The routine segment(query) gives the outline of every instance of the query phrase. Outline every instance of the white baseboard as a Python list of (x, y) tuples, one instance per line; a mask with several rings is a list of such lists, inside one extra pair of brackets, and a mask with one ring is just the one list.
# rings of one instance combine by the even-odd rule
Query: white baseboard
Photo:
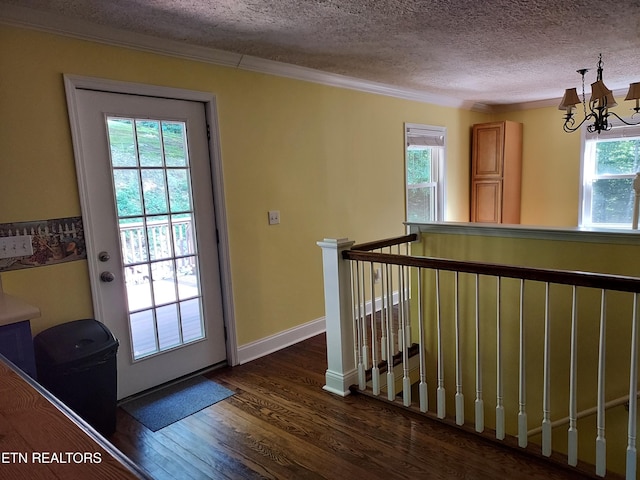
[(325, 332), (325, 317), (320, 318), (264, 338), (238, 347), (238, 358), (239, 364), (243, 364), (274, 352), (319, 334)]
[[(378, 312), (382, 310), (383, 304), (382, 297), (375, 297), (375, 311)], [(399, 291), (394, 291), (392, 297), (392, 305), (398, 305), (400, 301)], [(365, 305), (365, 314), (370, 316), (372, 309), (372, 301), (367, 301)]]
[[(325, 316), (306, 323), (264, 338), (238, 347), (238, 364), (243, 364), (259, 358), (282, 349), (321, 333), (325, 332), (326, 328)], [(378, 311), (382, 309), (382, 302), (381, 298), (376, 298), (375, 303), (375, 310)], [(372, 305), (372, 301), (367, 301), (365, 307), (367, 316), (371, 313)], [(398, 292), (394, 292), (393, 297), (393, 305), (399, 304), (399, 296)]]

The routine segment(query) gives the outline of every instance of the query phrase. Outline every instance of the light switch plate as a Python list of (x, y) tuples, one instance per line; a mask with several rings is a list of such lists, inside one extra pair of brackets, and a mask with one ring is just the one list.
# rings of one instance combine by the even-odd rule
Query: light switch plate
[(21, 236), (0, 237), (0, 259), (28, 256), (33, 255), (32, 236), (30, 235), (19, 235)]
[(272, 211), (268, 211), (268, 215), (269, 225), (275, 225), (280, 223), (280, 212), (276, 210)]

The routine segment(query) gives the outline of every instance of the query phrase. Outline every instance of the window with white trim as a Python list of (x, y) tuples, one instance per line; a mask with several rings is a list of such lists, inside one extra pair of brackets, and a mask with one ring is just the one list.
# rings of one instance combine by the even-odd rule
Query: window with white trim
[(405, 123), (405, 169), (406, 191), (406, 222), (427, 222), (443, 220), (445, 157), (446, 127), (444, 127)]
[(635, 192), (633, 188), (633, 183), (636, 173), (640, 171), (640, 126), (614, 126), (611, 130), (597, 134), (585, 133), (583, 155), (583, 169), (581, 225), (618, 228), (631, 228)]

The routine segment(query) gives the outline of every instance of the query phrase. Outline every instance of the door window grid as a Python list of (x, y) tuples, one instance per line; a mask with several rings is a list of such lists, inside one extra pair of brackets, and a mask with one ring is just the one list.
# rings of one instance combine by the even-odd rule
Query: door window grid
[(133, 358), (137, 360), (204, 338), (204, 334), (198, 264), (195, 237), (189, 167), (184, 122), (107, 117), (118, 221), (120, 226), (120, 240), (126, 282)]

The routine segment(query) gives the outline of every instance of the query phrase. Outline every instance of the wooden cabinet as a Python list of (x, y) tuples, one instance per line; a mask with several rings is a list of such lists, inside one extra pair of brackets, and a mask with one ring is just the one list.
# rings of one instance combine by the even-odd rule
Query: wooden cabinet
[(522, 123), (502, 121), (474, 125), (472, 135), (471, 192), (471, 222), (502, 223), (516, 224), (520, 222), (521, 173), (522, 167)]

